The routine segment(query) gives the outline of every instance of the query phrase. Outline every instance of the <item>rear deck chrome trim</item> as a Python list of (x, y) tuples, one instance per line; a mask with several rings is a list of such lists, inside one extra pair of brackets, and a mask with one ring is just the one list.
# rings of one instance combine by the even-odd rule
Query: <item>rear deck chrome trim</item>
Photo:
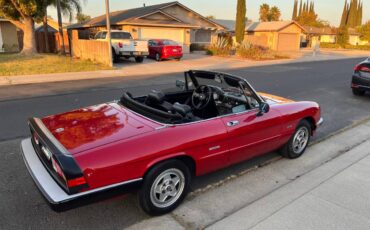
[(61, 204), (73, 200), (95, 193), (100, 192), (131, 183), (137, 182), (142, 180), (142, 178), (139, 178), (110, 185), (79, 193), (70, 195), (65, 192), (57, 183), (52, 177), (46, 169), (38, 157), (35, 151), (31, 142), (31, 138), (22, 140), (21, 145), (21, 151), (27, 168), (38, 188), (49, 202), (52, 204)]

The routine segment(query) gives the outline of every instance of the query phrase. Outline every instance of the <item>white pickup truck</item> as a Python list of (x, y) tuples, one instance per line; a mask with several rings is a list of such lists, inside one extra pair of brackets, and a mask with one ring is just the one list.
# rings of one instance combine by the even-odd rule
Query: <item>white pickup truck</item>
[[(148, 41), (144, 40), (133, 39), (130, 33), (125, 31), (117, 30), (111, 30), (112, 53), (113, 62), (117, 62), (120, 57), (124, 57), (127, 59), (134, 56), (136, 62), (141, 63), (144, 59), (149, 53), (148, 48)], [(95, 36), (95, 40), (107, 41), (107, 31), (99, 31)]]

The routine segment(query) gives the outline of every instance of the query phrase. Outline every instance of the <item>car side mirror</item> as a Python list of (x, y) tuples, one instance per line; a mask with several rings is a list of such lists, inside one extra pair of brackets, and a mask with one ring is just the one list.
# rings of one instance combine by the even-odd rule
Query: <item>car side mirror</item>
[(176, 87), (181, 88), (179, 89), (185, 90), (185, 82), (181, 80), (176, 80)]
[(262, 116), (264, 114), (268, 113), (270, 109), (270, 108), (269, 104), (265, 102), (261, 102), (259, 106), (259, 113), (258, 111), (257, 116)]

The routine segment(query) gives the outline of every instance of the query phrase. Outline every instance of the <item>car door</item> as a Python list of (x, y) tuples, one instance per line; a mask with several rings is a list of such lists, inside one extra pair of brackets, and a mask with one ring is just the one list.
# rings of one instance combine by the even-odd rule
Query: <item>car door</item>
[(279, 139), (282, 131), (281, 116), (280, 112), (271, 108), (269, 112), (262, 115), (258, 115), (258, 109), (252, 109), (252, 110), (237, 114), (233, 114), (222, 118), (223, 122), (227, 129), (228, 146), (230, 151), (229, 158), (231, 164), (234, 164), (274, 150), (279, 147), (280, 143)]

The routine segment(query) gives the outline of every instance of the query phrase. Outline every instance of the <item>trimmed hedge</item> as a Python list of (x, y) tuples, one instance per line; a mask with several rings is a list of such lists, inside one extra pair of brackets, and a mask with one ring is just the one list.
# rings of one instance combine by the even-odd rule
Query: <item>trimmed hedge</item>
[(338, 44), (334, 43), (320, 43), (320, 47), (323, 48), (334, 48), (337, 49), (342, 47)]
[(364, 50), (369, 50), (370, 52), (370, 45), (356, 45), (358, 46), (352, 45), (345, 45), (345, 48), (348, 49)]

